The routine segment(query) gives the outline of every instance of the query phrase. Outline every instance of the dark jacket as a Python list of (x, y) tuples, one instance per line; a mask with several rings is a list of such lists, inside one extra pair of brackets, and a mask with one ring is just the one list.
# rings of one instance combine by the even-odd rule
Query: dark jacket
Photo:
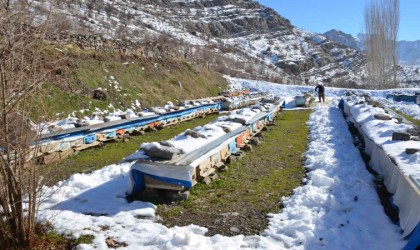
[(317, 91), (321, 93), (323, 93), (325, 89), (324, 86), (320, 85), (317, 85), (315, 89), (315, 91)]

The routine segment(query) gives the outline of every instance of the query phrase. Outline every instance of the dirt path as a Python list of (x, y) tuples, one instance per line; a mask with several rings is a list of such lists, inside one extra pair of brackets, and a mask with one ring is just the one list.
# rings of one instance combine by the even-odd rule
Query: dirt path
[(221, 234), (230, 236), (240, 234), (249, 235), (258, 234), (266, 228), (268, 222), (267, 213), (279, 211), (279, 202), (282, 196), (287, 196), (291, 194), (293, 189), (300, 185), (305, 173), (303, 166), (304, 159), (302, 156), (306, 149), (308, 141), (308, 128), (306, 123), (312, 110), (303, 110), (299, 111), (285, 111), (281, 113), (276, 122), (276, 126), (269, 127), (269, 131), (264, 133), (264, 142), (254, 148), (253, 152), (248, 153), (241, 159), (228, 165), (227, 172), (219, 174), (220, 180), (214, 182), (209, 185), (199, 184), (193, 188), (189, 200), (167, 204), (158, 205), (158, 213), (163, 219), (163, 223), (168, 226), (183, 226), (191, 224), (203, 226), (209, 229), (207, 235)]

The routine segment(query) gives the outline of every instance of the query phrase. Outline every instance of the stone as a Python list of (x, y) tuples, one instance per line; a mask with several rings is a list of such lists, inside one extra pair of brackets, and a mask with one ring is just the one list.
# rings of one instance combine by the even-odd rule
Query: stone
[(226, 133), (232, 132), (231, 131), (231, 129), (227, 127), (222, 127), (223, 131)]
[(410, 140), (411, 136), (409, 133), (405, 132), (393, 132), (392, 136), (392, 140), (399, 140), (406, 141)]
[(165, 146), (170, 147), (174, 147), (174, 145), (168, 141), (163, 141), (159, 142), (159, 144)]
[(130, 118), (129, 114), (123, 114), (119, 116), (123, 119), (129, 119)]
[(187, 135), (188, 135), (194, 138), (205, 138), (207, 137), (203, 135), (196, 131), (188, 129), (189, 130), (186, 130), (184, 134)]
[(157, 131), (157, 129), (153, 127), (147, 127), (145, 131), (148, 132), (153, 132)]
[(158, 147), (152, 147), (147, 150), (145, 150), (147, 155), (151, 157), (160, 159), (165, 160), (170, 160), (174, 158), (176, 156), (182, 154), (182, 151), (173, 147), (170, 147), (161, 145)]
[(230, 231), (236, 233), (240, 233), (240, 229), (236, 227), (230, 227)]
[(261, 143), (259, 139), (260, 138), (255, 137), (250, 139), (250, 144), (255, 145), (253, 146), (257, 146)]
[(243, 149), (243, 150), (248, 151), (252, 151), (252, 145), (248, 145), (248, 144), (244, 146)]
[(409, 154), (414, 154), (418, 152), (420, 152), (420, 148), (406, 148), (406, 153)]
[(386, 114), (375, 114), (374, 117), (375, 119), (382, 120), (390, 120), (392, 119), (390, 115)]
[(420, 136), (413, 136), (412, 135), (411, 140), (416, 141), (420, 141)]
[(413, 136), (420, 136), (420, 128), (418, 127), (416, 128), (408, 129), (407, 132), (408, 133)]
[(219, 168), (218, 166), (218, 171), (220, 172), (224, 172), (228, 170), (228, 166), (227, 166), (223, 164), (223, 166), (222, 164)]
[(115, 241), (111, 239), (107, 239), (106, 242), (107, 246), (111, 248), (115, 248), (116, 246), (115, 242), (113, 242)]
[(109, 100), (109, 96), (107, 92), (107, 91), (104, 90), (100, 88), (93, 90), (93, 98), (98, 100), (102, 100), (104, 101)]

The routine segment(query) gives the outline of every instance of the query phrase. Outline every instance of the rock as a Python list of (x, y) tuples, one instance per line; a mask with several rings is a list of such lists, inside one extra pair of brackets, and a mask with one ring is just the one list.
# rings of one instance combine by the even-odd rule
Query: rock
[(392, 136), (392, 140), (399, 140), (406, 141), (410, 140), (411, 136), (409, 133), (405, 132), (393, 132)]
[(244, 146), (243, 149), (243, 150), (248, 151), (252, 151), (252, 145), (248, 145), (248, 144)]
[(158, 147), (152, 147), (145, 150), (146, 154), (151, 157), (164, 160), (170, 160), (179, 155), (183, 152), (179, 149), (172, 147), (170, 147), (161, 145)]
[(98, 100), (102, 100), (104, 101), (109, 100), (109, 96), (107, 92), (107, 91), (104, 90), (100, 88), (93, 90), (93, 98)]
[(261, 143), (258, 137), (255, 137), (250, 139), (250, 144), (255, 145), (253, 146), (257, 146)]
[(416, 141), (420, 141), (420, 136), (413, 136), (412, 135), (411, 140)]
[(232, 132), (231, 131), (231, 129), (227, 127), (222, 127), (223, 131), (226, 133)]
[(159, 193), (166, 198), (173, 201), (180, 201), (185, 200), (189, 198), (190, 192), (188, 191), (184, 191), (168, 190), (161, 190)]
[(205, 138), (207, 137), (203, 135), (196, 131), (188, 129), (189, 130), (186, 130), (184, 134), (187, 135), (188, 135), (194, 138)]
[(239, 228), (235, 227), (230, 227), (230, 231), (236, 233), (240, 233), (240, 232)]
[(418, 127), (410, 129), (408, 129), (407, 132), (408, 133), (413, 136), (420, 136), (420, 128)]
[(115, 242), (113, 242), (115, 241), (111, 239), (107, 239), (106, 242), (107, 246), (110, 248), (115, 248), (116, 246)]
[(390, 120), (392, 119), (390, 115), (386, 114), (375, 114), (374, 117), (375, 119), (382, 120)]
[(130, 118), (129, 114), (123, 114), (119, 116), (123, 119), (129, 119)]
[(174, 145), (168, 141), (163, 141), (159, 142), (159, 144), (165, 146), (170, 147), (174, 147)]
[(238, 160), (237, 156), (231, 155), (227, 160), (228, 163), (232, 163), (238, 161)]
[(420, 148), (406, 148), (406, 153), (409, 154), (414, 154), (418, 152), (420, 152)]
[(236, 118), (232, 119), (233, 122), (239, 123), (244, 125), (245, 123), (246, 125), (246, 120), (243, 119), (238, 117), (234, 117)]
[(228, 168), (226, 165), (221, 162), (215, 165), (216, 169), (220, 172), (225, 172)]
[(122, 137), (122, 141), (125, 142), (129, 142), (130, 135), (128, 134), (124, 134), (120, 137)]
[(147, 127), (145, 131), (148, 132), (153, 132), (157, 131), (157, 129), (153, 127)]
[(136, 136), (143, 135), (146, 133), (144, 131), (135, 129), (136, 130), (133, 130), (132, 134)]

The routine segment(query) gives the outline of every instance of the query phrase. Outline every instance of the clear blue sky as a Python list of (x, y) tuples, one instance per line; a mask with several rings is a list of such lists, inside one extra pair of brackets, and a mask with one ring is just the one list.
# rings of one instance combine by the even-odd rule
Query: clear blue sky
[[(293, 26), (314, 32), (323, 33), (334, 28), (350, 34), (355, 35), (364, 30), (364, 9), (369, 0), (256, 0), (266, 6), (274, 9), (282, 16), (290, 20)], [(398, 40), (407, 40), (409, 41), (420, 40), (420, 0), (400, 0), (400, 23)]]

